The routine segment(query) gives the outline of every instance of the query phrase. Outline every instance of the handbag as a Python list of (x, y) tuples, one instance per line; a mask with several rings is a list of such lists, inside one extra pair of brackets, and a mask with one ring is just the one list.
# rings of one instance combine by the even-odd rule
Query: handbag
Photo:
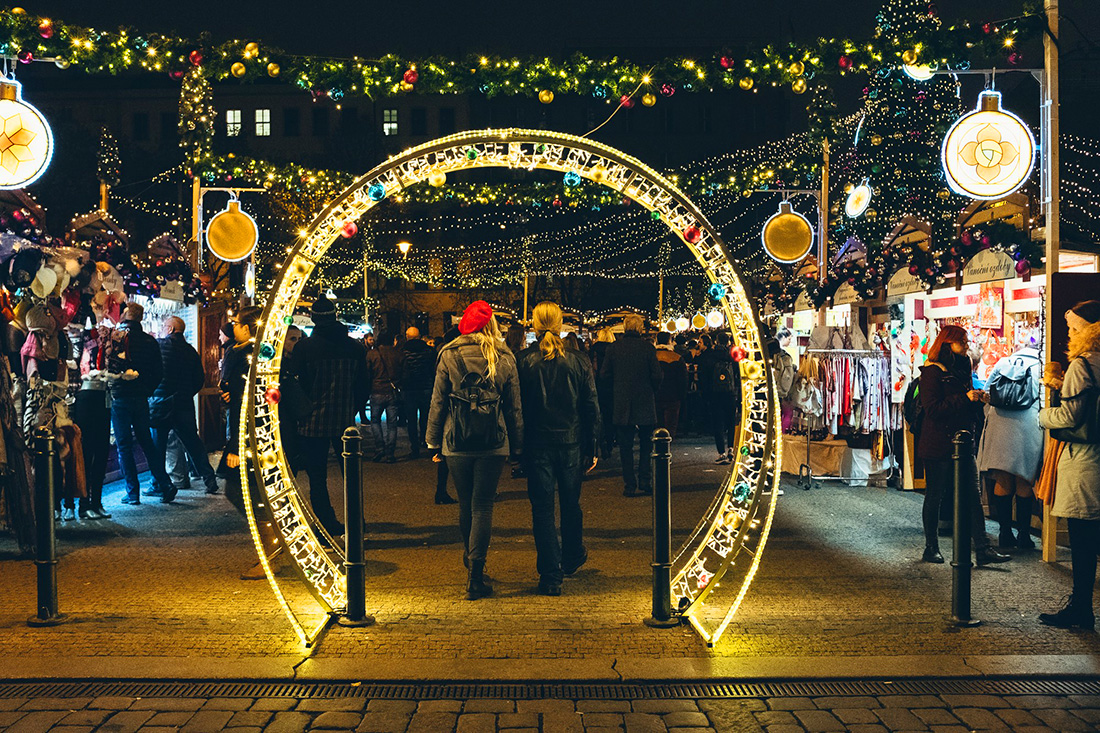
[(1100, 444), (1100, 389), (1088, 360), (1082, 358), (1083, 363), (1089, 375), (1090, 385), (1087, 389), (1072, 399), (1080, 399), (1085, 400), (1084, 415), (1080, 424), (1072, 428), (1057, 428), (1050, 431), (1051, 437), (1059, 441), (1082, 444)]

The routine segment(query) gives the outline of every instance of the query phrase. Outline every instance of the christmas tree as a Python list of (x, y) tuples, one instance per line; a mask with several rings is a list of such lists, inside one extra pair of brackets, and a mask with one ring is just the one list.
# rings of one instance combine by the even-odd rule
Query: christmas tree
[(107, 127), (103, 126), (101, 130), (97, 160), (97, 176), (100, 182), (110, 187), (118, 186), (121, 179), (121, 163), (117, 141)]

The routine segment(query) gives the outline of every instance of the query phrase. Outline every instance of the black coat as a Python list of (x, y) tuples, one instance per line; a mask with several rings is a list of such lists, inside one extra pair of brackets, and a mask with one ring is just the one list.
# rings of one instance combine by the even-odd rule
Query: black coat
[(318, 322), (310, 336), (299, 342), (294, 351), (294, 359), (301, 386), (312, 403), (313, 411), (299, 421), (299, 434), (312, 437), (340, 437), (346, 428), (355, 424), (355, 415), (366, 403), (369, 393), (365, 346), (348, 336), (346, 326), (334, 319)]
[(230, 396), (227, 405), (227, 439), (226, 452), (240, 455), (239, 436), (239, 424), (249, 369), (249, 359), (252, 349), (252, 343), (236, 344), (226, 350), (222, 363), (220, 386), (221, 392)]
[(163, 368), (163, 377), (150, 399), (150, 411), (154, 419), (167, 416), (177, 412), (181, 413), (193, 412), (193, 398), (202, 388), (205, 382), (205, 375), (201, 358), (196, 350), (187, 342), (182, 333), (174, 333), (158, 341)]
[[(403, 353), (390, 345), (379, 345), (366, 354), (367, 374), (367, 382), (371, 385), (371, 395), (393, 395), (404, 386), (403, 379)], [(432, 381), (430, 386), (434, 384), (434, 363), (433, 366)]]
[(161, 382), (164, 369), (159, 345), (156, 339), (143, 331), (140, 321), (127, 320), (120, 323), (119, 328), (127, 332), (127, 356), (125, 367), (137, 371), (138, 377), (131, 380), (120, 379), (113, 382), (111, 386), (112, 395), (116, 398), (132, 398), (149, 399)]
[(601, 378), (610, 381), (613, 395), (613, 424), (617, 426), (651, 426), (656, 424), (655, 392), (662, 381), (663, 373), (657, 359), (655, 346), (638, 334), (627, 332), (607, 348), (600, 374)]
[(413, 390), (431, 391), (434, 385), (436, 362), (436, 352), (422, 339), (417, 338), (405, 342), (401, 348), (403, 358), (402, 379), (402, 389)]
[(562, 356), (547, 361), (536, 343), (520, 352), (516, 357), (523, 412), (525, 451), (530, 448), (578, 444), (584, 456), (594, 456), (600, 416), (592, 369), (586, 356), (568, 348)]
[(970, 401), (967, 394), (973, 387), (969, 358), (949, 352), (945, 348), (941, 355), (943, 363), (929, 362), (922, 368), (919, 385), (919, 394), (923, 411), (923, 417), (917, 443), (917, 454), (921, 459), (942, 460), (951, 459), (953, 452), (953, 436), (960, 430), (974, 431), (981, 413), (981, 404)]

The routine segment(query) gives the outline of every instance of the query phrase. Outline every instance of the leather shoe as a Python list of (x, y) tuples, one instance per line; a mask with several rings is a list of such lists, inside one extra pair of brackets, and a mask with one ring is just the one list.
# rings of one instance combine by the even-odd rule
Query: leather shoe
[(587, 548), (582, 548), (582, 553), (577, 562), (567, 566), (563, 565), (562, 570), (564, 576), (571, 576), (579, 570), (586, 562), (588, 558), (588, 553)]
[(160, 497), (160, 502), (165, 504), (172, 503), (177, 494), (177, 490), (173, 488), (163, 493)]
[(436, 505), (452, 505), (457, 503), (457, 499), (454, 498), (445, 493), (437, 493), (434, 500)]
[(945, 561), (938, 548), (930, 547), (926, 547), (923, 554), (922, 559), (923, 562), (937, 564), (943, 564)]
[(981, 550), (976, 553), (976, 564), (981, 567), (991, 564), (995, 564), (1007, 562), (1011, 560), (1011, 556), (1006, 554), (1001, 553), (995, 550), (991, 546)]
[(546, 582), (540, 581), (538, 585), (538, 591), (541, 595), (552, 596), (560, 596), (562, 592), (562, 587), (560, 583)]
[(140, 505), (140, 497), (134, 497), (126, 496), (121, 499), (121, 504), (132, 505)]

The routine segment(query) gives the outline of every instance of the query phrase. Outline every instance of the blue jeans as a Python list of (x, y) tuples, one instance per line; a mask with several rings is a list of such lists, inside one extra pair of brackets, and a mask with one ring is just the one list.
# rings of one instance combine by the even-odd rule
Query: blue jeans
[[(377, 449), (388, 457), (393, 457), (395, 453), (398, 427), (398, 409), (396, 396), (392, 394), (384, 394), (376, 393), (371, 396), (370, 406), (371, 410), (370, 421), (371, 427)], [(383, 426), (383, 413), (385, 413), (385, 426)]]
[(445, 459), (455, 484), (459, 505), (459, 524), (464, 543), (465, 553), (470, 563), (485, 562), (491, 534), (495, 495), (506, 457), (502, 455), (481, 456), (450, 456)]
[[(532, 508), (533, 531), (537, 554), (536, 568), (543, 582), (560, 584), (563, 578), (562, 564), (571, 565), (579, 561), (584, 553), (583, 540), (583, 519), (580, 504), (581, 482), (581, 458), (579, 445), (554, 446), (529, 448), (525, 453), (528, 493)], [(559, 497), (561, 522), (561, 543), (555, 523), (555, 493)]]
[(150, 421), (148, 403), (144, 397), (118, 396), (113, 398), (111, 406), (111, 423), (115, 438), (120, 467), (127, 486), (127, 494), (129, 499), (138, 499), (140, 495), (140, 483), (133, 451), (135, 440), (141, 448), (153, 477), (153, 486), (158, 491), (171, 491), (172, 485), (164, 466), (163, 458), (158, 462), (158, 455), (150, 431)]

